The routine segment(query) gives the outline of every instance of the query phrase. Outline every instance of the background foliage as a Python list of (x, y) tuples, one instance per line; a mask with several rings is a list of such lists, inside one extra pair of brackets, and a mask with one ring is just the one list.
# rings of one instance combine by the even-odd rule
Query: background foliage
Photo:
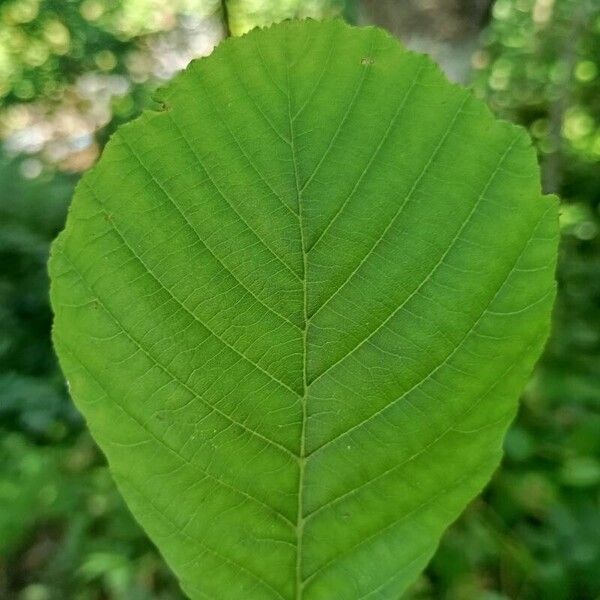
[[(222, 3), (208, 0), (5, 0), (0, 3), (0, 422), (0, 598), (23, 600), (119, 600), (182, 599), (177, 585), (120, 500), (102, 459), (70, 402), (51, 349), (46, 264), (48, 244), (60, 229), (78, 173), (92, 164), (113, 128), (152, 104), (151, 91), (194, 56), (207, 53), (224, 32)], [(413, 46), (423, 47), (423, 36), (437, 39), (432, 48), (458, 47), (448, 71), (461, 74), (468, 70), (457, 63), (465, 58), (476, 93), (484, 97), (498, 114), (529, 127), (543, 163), (545, 188), (563, 195), (559, 292), (553, 336), (523, 398), (521, 411), (506, 440), (506, 460), (485, 493), (447, 533), (432, 564), (411, 593), (411, 598), (461, 600), (523, 599), (594, 600), (600, 596), (600, 128), (600, 5), (597, 0), (498, 0), (489, 10), (480, 2), (381, 2), (375, 11), (371, 2), (286, 1), (284, 17), (344, 13), (348, 18), (378, 22), (402, 36), (408, 10), (424, 32)], [(236, 33), (278, 17), (266, 1), (231, 0), (227, 5), (228, 28)], [(477, 27), (468, 18), (477, 4)], [(433, 15), (439, 14), (445, 29), (438, 29)], [(462, 44), (461, 32), (469, 31), (469, 44)]]

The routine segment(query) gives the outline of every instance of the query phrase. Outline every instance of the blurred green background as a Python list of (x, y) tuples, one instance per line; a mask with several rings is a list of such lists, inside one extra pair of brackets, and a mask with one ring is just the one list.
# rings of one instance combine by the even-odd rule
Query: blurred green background
[(433, 54), (452, 79), (468, 83), (501, 116), (526, 125), (539, 151), (545, 189), (562, 195), (559, 291), (551, 340), (523, 396), (520, 413), (507, 438), (504, 463), (484, 493), (446, 534), (431, 565), (409, 594), (410, 599), (485, 600), (516, 599), (596, 600), (600, 593), (600, 0), (280, 0), (168, 0), (0, 0), (0, 598), (14, 600), (182, 600), (177, 584), (120, 499), (105, 464), (70, 401), (51, 346), (46, 267), (49, 243), (61, 228), (73, 189), (81, 172), (93, 164), (111, 131), (152, 104), (151, 92), (196, 56), (207, 55), (223, 35), (242, 33), (253, 26), (288, 17), (339, 15), (358, 23), (374, 23), (384, 26), (413, 48)]

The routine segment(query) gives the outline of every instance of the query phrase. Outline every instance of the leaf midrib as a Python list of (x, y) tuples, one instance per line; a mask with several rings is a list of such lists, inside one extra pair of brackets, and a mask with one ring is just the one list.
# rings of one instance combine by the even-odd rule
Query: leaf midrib
[(295, 190), (298, 210), (298, 217), (302, 263), (303, 320), (302, 327), (302, 392), (300, 399), (302, 413), (301, 420), (300, 443), (298, 462), (299, 467), (297, 501), (296, 540), (296, 558), (295, 569), (296, 591), (295, 596), (297, 600), (301, 600), (303, 595), (302, 560), (302, 549), (304, 522), (303, 505), (304, 480), (306, 463), (306, 447), (307, 399), (308, 382), (307, 371), (307, 331), (308, 327), (307, 290), (307, 259), (306, 244), (304, 232), (304, 224), (302, 206), (302, 191), (300, 186), (295, 143), (294, 122), (292, 107), (291, 90), (289, 73), (290, 61), (285, 47), (286, 87), (291, 157), (294, 169)]

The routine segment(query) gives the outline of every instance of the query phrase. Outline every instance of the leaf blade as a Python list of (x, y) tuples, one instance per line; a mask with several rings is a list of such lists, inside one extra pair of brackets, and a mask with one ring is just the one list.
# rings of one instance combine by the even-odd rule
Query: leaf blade
[(450, 85), (427, 59), (407, 52), (382, 31), (329, 23), (286, 23), (222, 44), (211, 58), (195, 62), (161, 94), (166, 111), (146, 114), (114, 135), (99, 163), (79, 185), (65, 231), (55, 244), (51, 264), (56, 349), (73, 391), (132, 511), (156, 542), (192, 598), (397, 598), (426, 564), (442, 532), (484, 484), (499, 461), (502, 436), (515, 411), (517, 396), (544, 343), (554, 292), (553, 274), (557, 239), (555, 200), (541, 197), (535, 155), (526, 136), (516, 127), (498, 121), (466, 91)]

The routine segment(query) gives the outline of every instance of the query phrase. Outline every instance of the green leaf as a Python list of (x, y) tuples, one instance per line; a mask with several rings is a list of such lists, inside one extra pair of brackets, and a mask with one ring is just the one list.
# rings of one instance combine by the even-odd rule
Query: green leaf
[(353, 4), (356, 0), (292, 0), (225, 0), (226, 14), (230, 31), (234, 35), (240, 35), (246, 33), (257, 26), (264, 26), (287, 19), (309, 18), (320, 19), (336, 17), (344, 12), (351, 13)]
[(518, 396), (548, 333), (557, 240), (557, 199), (541, 196), (535, 153), (524, 130), (497, 120), (469, 91), (449, 84), (428, 58), (407, 52), (382, 30), (352, 28), (341, 23), (291, 22), (222, 43), (211, 57), (195, 62), (159, 95), (165, 110), (147, 113), (115, 134), (98, 165), (84, 177), (76, 192), (65, 230), (54, 245), (51, 266), (55, 344), (73, 395), (109, 461), (114, 476), (131, 509), (194, 599), (396, 599), (425, 567), (443, 531), (486, 482), (499, 462), (503, 435), (516, 410)]

